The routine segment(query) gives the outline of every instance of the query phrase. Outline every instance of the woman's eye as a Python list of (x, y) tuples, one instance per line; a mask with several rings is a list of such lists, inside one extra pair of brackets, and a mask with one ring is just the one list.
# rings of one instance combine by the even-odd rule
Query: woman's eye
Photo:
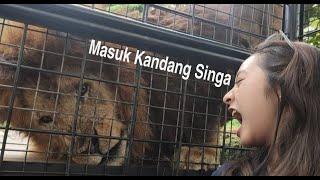
[(238, 80), (235, 82), (238, 86), (240, 82), (244, 80), (242, 79)]
[(83, 84), (81, 91), (81, 96), (83, 96), (88, 92), (89, 88), (88, 84)]

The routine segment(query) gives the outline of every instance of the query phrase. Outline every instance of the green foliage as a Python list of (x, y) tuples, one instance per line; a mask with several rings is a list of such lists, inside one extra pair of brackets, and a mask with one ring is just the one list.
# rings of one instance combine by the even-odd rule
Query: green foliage
[(234, 128), (238, 128), (242, 125), (240, 123), (237, 119), (233, 119), (227, 123), (227, 129), (231, 129), (231, 126), (234, 130)]
[(110, 10), (111, 12), (120, 11), (121, 9), (126, 10), (128, 9), (128, 11), (134, 11), (136, 10), (140, 12), (143, 12), (144, 5), (142, 4), (111, 4), (110, 6)]
[[(225, 144), (226, 146), (235, 147), (240, 147), (240, 140), (235, 133), (236, 131), (241, 125), (238, 120), (234, 119), (233, 119), (229, 121), (225, 124), (226, 128), (225, 134), (223, 133), (221, 133), (219, 139), (221, 145), (223, 142), (223, 137), (225, 140)], [(224, 127), (221, 128), (223, 129), (219, 130), (222, 132), (224, 131)]]
[(303, 31), (306, 36), (304, 37), (304, 41), (319, 48), (320, 48), (320, 31), (319, 33), (320, 27), (320, 8), (319, 4), (313, 4), (309, 5), (306, 5), (305, 12), (305, 17), (304, 22), (308, 23), (307, 24), (307, 26), (305, 26)]
[(231, 134), (231, 132), (233, 133), (237, 132), (236, 131), (241, 125), (238, 120), (234, 119), (233, 119), (227, 123), (226, 126), (226, 132), (227, 132), (225, 136), (225, 144), (232, 147), (239, 147), (240, 145), (240, 141), (236, 134)]

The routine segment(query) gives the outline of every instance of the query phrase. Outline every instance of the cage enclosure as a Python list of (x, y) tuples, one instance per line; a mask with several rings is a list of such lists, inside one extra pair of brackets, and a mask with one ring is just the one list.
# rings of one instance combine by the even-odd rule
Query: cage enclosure
[[(0, 174), (5, 175), (191, 175), (209, 175), (222, 163), (251, 150), (240, 146), (235, 131), (240, 124), (231, 117), (221, 99), (233, 85), (235, 74), (241, 62), (249, 56), (252, 48), (277, 30), (284, 28), (285, 5), (263, 4), (138, 4), (82, 4), (80, 5), (0, 5), (0, 12), (0, 111), (1, 145)], [(176, 68), (170, 72), (133, 63), (135, 58), (144, 51), (141, 57), (151, 57), (169, 60), (176, 63)], [(93, 41), (108, 49), (109, 58), (104, 58), (89, 52)], [(222, 84), (222, 77), (227, 74), (231, 74), (231, 84), (227, 86)], [(188, 78), (185, 72), (184, 65), (191, 65)], [(193, 75), (201, 70), (202, 74), (198, 79)], [(127, 61), (120, 60), (128, 52), (127, 56)], [(194, 67), (203, 64), (199, 71)]]

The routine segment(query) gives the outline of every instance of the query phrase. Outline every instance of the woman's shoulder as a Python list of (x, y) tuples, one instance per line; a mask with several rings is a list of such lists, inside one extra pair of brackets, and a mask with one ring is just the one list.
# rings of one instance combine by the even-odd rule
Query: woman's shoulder
[(230, 163), (225, 163), (223, 164), (214, 171), (211, 176), (221, 176), (223, 172), (227, 169), (228, 169), (233, 165)]

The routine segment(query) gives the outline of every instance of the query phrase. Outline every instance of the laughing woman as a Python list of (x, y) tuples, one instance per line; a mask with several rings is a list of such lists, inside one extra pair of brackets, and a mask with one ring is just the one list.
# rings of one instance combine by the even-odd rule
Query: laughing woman
[[(238, 70), (234, 86), (224, 97), (224, 102), (228, 105), (228, 109), (232, 116), (240, 121), (241, 126), (237, 133), (243, 146), (251, 147), (255, 147), (256, 151), (252, 152), (244, 158), (224, 164), (213, 173), (214, 176), (221, 175), (320, 175), (320, 73), (320, 53), (319, 49), (305, 43), (299, 42), (292, 42), (284, 35), (282, 31), (271, 36), (256, 48), (254, 54), (244, 61)], [(281, 40), (277, 37), (282, 37), (286, 40)]]

